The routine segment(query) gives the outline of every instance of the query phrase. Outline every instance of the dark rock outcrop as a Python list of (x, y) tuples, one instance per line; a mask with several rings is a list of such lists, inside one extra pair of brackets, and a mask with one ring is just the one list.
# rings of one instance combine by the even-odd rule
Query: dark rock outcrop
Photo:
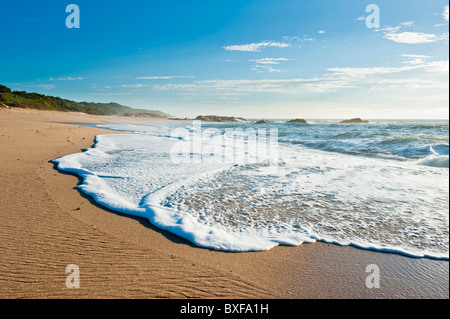
[(294, 120), (290, 120), (286, 123), (292, 123), (303, 124), (307, 124), (307, 121), (303, 119), (292, 119)]
[(247, 122), (247, 120), (243, 118), (237, 117), (218, 116), (214, 115), (210, 115), (206, 116), (200, 115), (201, 116), (197, 116), (196, 120), (199, 120), (207, 122)]
[(141, 117), (154, 118), (167, 119), (167, 116), (162, 115), (157, 113), (124, 113), (123, 116), (130, 117)]
[(260, 120), (256, 122), (254, 123), (256, 124), (267, 124), (274, 123), (273, 121), (262, 119), (264, 120)]
[(363, 120), (360, 118), (352, 118), (354, 119), (344, 120), (339, 123), (343, 124), (347, 124), (360, 123), (368, 123), (368, 121), (367, 120)]

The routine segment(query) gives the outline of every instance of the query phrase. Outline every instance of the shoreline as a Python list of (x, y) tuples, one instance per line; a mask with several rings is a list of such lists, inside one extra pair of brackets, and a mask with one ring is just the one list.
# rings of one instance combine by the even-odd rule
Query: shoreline
[[(176, 236), (158, 229), (142, 218), (128, 216), (105, 209), (75, 188), (80, 181), (79, 177), (56, 170), (50, 160), (80, 151), (93, 145), (97, 134), (117, 134), (113, 131), (64, 123), (97, 124), (101, 121), (144, 122), (152, 119), (86, 115), (78, 113), (63, 113), (48, 111), (0, 109), (0, 135), (3, 152), (0, 157), (2, 165), (1, 180), (5, 202), (0, 209), (1, 218), (0, 233), (1, 238), (0, 251), (4, 260), (0, 268), (0, 297), (7, 298), (278, 298), (448, 298), (448, 261), (411, 257), (319, 242), (292, 247), (279, 246), (265, 252), (229, 253), (199, 248)], [(66, 266), (70, 264), (77, 264), (80, 268), (80, 289), (66, 289)], [(368, 289), (365, 284), (366, 266), (376, 264), (380, 269), (380, 289)]]

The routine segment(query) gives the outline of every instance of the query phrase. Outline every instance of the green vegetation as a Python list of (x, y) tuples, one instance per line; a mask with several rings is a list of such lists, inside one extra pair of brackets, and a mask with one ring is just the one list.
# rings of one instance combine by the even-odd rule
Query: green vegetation
[(76, 102), (56, 97), (35, 93), (28, 93), (24, 91), (12, 91), (7, 87), (0, 84), (0, 104), (4, 104), (10, 107), (27, 108), (68, 112), (81, 112), (94, 115), (117, 115), (143, 117), (151, 117), (166, 118), (170, 116), (160, 111), (137, 109), (115, 103)]

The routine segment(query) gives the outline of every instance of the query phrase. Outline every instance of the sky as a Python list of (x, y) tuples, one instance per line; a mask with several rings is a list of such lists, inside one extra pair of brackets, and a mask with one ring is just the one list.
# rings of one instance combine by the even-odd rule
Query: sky
[[(192, 117), (211, 114), (255, 118), (331, 118), (335, 119), (359, 117), (367, 119), (449, 119), (449, 1), (433, 0), (322, 0), (314, 1), (292, 0), (218, 0), (162, 1), (140, 0), (127, 1), (83, 0), (0, 0), (0, 61), (0, 83), (13, 89), (55, 96), (77, 101), (114, 102), (137, 108), (160, 110), (176, 117)], [(79, 28), (67, 28), (66, 19), (73, 13), (65, 8), (74, 3), (79, 7)], [(370, 4), (377, 5), (378, 11), (366, 10)], [(379, 26), (374, 18), (378, 12)]]

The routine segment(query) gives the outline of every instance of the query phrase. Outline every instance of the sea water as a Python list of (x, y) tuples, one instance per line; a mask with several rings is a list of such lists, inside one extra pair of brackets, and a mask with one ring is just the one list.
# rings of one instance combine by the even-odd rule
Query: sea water
[(282, 121), (258, 125), (253, 121), (238, 123), (148, 122), (143, 125), (112, 123), (98, 127), (124, 132), (124, 134), (99, 135), (91, 149), (54, 160), (60, 170), (76, 173), (84, 179), (79, 188), (105, 207), (127, 214), (144, 217), (156, 226), (188, 240), (200, 247), (229, 251), (255, 251), (266, 250), (278, 245), (297, 245), (318, 240), (341, 245), (351, 245), (365, 249), (393, 252), (415, 257), (449, 259), (449, 121), (371, 121), (367, 124), (343, 124), (330, 120), (311, 120), (306, 124), (295, 124)]

